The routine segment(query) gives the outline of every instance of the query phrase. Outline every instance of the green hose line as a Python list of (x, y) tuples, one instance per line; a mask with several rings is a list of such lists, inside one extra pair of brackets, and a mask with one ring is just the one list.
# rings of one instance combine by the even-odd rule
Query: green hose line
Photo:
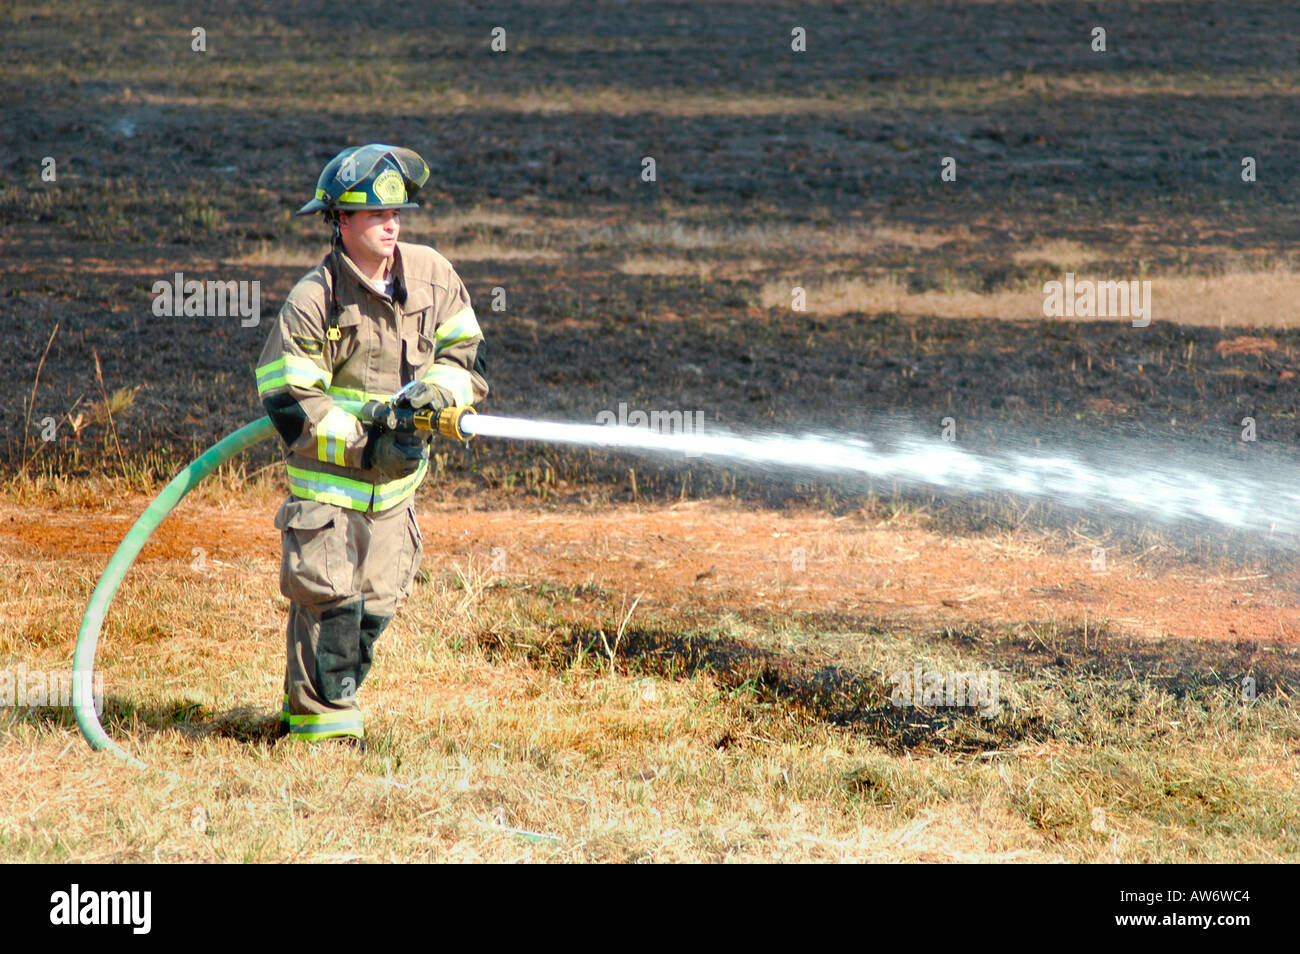
[[(94, 750), (106, 750), (139, 768), (147, 767), (107, 736), (96, 713), (91, 689), (98, 641), (108, 607), (127, 572), (154, 531), (189, 491), (221, 465), (249, 447), (273, 435), (275, 431), (269, 418), (262, 418), (241, 428), (215, 444), (171, 480), (135, 523), (114, 553), (94, 590), (80, 627), (73, 660), (76, 719), (83, 734)], [(353, 414), (361, 410), (362, 402), (335, 398), (335, 404)]]

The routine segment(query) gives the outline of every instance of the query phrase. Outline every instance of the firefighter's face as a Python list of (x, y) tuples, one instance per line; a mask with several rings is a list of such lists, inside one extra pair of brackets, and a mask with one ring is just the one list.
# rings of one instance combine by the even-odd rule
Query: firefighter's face
[(344, 213), (340, 220), (340, 231), (347, 248), (361, 250), (365, 257), (376, 259), (392, 258), (400, 231), (399, 211), (395, 210), (373, 210)]

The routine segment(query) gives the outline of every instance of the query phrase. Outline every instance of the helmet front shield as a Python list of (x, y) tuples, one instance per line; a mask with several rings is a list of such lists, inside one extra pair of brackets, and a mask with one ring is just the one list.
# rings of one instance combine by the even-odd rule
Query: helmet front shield
[(412, 199), (429, 178), (429, 167), (418, 153), (406, 148), (376, 143), (347, 149), (337, 155), (327, 164), (318, 181), (314, 198), (301, 208), (297, 215), (332, 209), (345, 210), (418, 208)]

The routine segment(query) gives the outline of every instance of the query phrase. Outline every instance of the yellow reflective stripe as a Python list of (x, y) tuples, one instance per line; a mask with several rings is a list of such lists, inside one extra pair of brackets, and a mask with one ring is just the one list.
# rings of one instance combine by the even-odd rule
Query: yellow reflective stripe
[(318, 459), (341, 466), (346, 466), (345, 454), (348, 441), (359, 436), (360, 430), (359, 421), (351, 414), (339, 407), (333, 407), (316, 427), (318, 439)]
[(256, 371), (259, 397), (271, 390), (286, 386), (295, 386), (310, 388), (318, 385), (323, 389), (329, 386), (332, 376), (327, 371), (308, 359), (292, 355), (285, 355), (275, 361), (258, 367)]
[(399, 503), (418, 487), (428, 471), (428, 461), (421, 461), (419, 468), (406, 478), (375, 484), (289, 465), (287, 470), (291, 492), (295, 497), (314, 500), (354, 510), (365, 511), (372, 509), (377, 512), (389, 509)]
[(472, 307), (466, 307), (436, 328), (434, 333), (437, 353), (471, 338), (482, 334)]
[(256, 368), (256, 376), (259, 398), (263, 396), (265, 392), (281, 387), (287, 386), (285, 366), (284, 357)]
[(353, 725), (360, 726), (362, 722), (362, 715), (359, 709), (350, 708), (318, 713), (290, 714), (289, 719), (291, 726), (297, 726), (301, 725), (321, 728), (329, 726), (346, 726)]
[(430, 370), (423, 375), (422, 380), (427, 383), (443, 387), (450, 391), (457, 405), (467, 405), (472, 403), (472, 386), (470, 373), (461, 367), (448, 364), (435, 364)]
[(369, 509), (374, 491), (373, 485), (363, 481), (322, 473), (288, 465), (287, 471), (291, 493), (298, 498), (315, 500), (355, 510), (365, 511)]
[(363, 716), (359, 709), (344, 709), (325, 713), (291, 714), (288, 717), (290, 737), (301, 741), (315, 741), (326, 738), (345, 736), (363, 737), (364, 731)]
[(267, 392), (280, 388), (289, 386), (287, 380), (282, 373), (277, 377), (258, 382), (257, 387), (259, 399), (265, 396)]
[(324, 462), (333, 463), (339, 466), (344, 466), (343, 445), (338, 439), (327, 434), (318, 434), (318, 458)]
[(309, 388), (319, 385), (323, 390), (331, 384), (332, 374), (309, 359), (292, 355), (284, 355), (286, 373), (290, 384)]
[(377, 485), (375, 489), (374, 506), (374, 511), (383, 511), (389, 509), (403, 500), (416, 489), (427, 473), (428, 461), (421, 461), (420, 467), (412, 474), (407, 477)]
[(392, 396), (391, 392), (371, 392), (363, 390), (343, 387), (331, 384), (326, 390), (328, 395), (366, 402), (372, 400), (387, 402)]
[(287, 724), (290, 738), (310, 742), (332, 737), (349, 736), (362, 738), (364, 734), (364, 720), (361, 711), (357, 707), (321, 713), (296, 714), (289, 711), (289, 694), (284, 693), (280, 717), (281, 721)]
[[(365, 192), (351, 191), (347, 191), (338, 196), (337, 202), (356, 203), (368, 203), (369, 197)], [(326, 197), (325, 190), (317, 189), (314, 197), (319, 200), (324, 200)]]
[(290, 479), (290, 489), (292, 494), (300, 499), (308, 499), (366, 513), (369, 508), (369, 499), (361, 501), (352, 500), (347, 494), (312, 486), (306, 488)]

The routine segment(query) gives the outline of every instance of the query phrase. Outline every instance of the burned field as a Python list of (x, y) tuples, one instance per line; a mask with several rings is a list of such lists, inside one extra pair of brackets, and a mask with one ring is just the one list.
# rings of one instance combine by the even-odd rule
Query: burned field
[[(109, 551), (165, 480), (210, 444), (262, 414), (252, 368), (284, 296), (327, 249), (321, 223), (295, 217), (323, 162), (345, 145), (381, 140), (418, 149), (433, 171), (401, 238), (438, 247), (466, 281), (488, 344), (489, 414), (582, 423), (637, 408), (745, 433), (939, 437), (949, 418), (962, 448), (1040, 447), (1110, 464), (1208, 459), (1277, 473), (1300, 454), (1300, 335), (1295, 44), (1300, 11), (1267, 3), (704, 5), (505, 4), (491, 11), (256, 3), (181, 20), (169, 5), (81, 2), (4, 13), (0, 242), (5, 499), (0, 546), (13, 585), (48, 594), (4, 624), (0, 664), (65, 665), (84, 603)], [(346, 855), (503, 858), (513, 828), (559, 832), (558, 859), (728, 858), (692, 804), (715, 767), (781, 823), (745, 842), (739, 857), (1062, 857), (1072, 860), (1295, 859), (1300, 821), (1294, 755), (1300, 593), (1296, 543), (1043, 501), (627, 453), (487, 439), (443, 445), (422, 491), (426, 569), (376, 687), (381, 727), (363, 769), (434, 789), (377, 817), (389, 841), (345, 832)], [(285, 492), (278, 446), (257, 445), (183, 506), (144, 552), (106, 647), (108, 731), (173, 761), (205, 749), (277, 758), (269, 700), (277, 677), (274, 504)], [(1118, 315), (1045, 317), (1044, 283), (1079, 280), (1149, 282), (1149, 323)], [(659, 786), (689, 845), (672, 851), (645, 819), (606, 830), (564, 808), (566, 783), (582, 775), (575, 798), (643, 805), (627, 786)], [(1002, 708), (890, 701), (914, 668), (1001, 674)], [(188, 280), (256, 285), (256, 313), (160, 314), (158, 289)], [(15, 814), (0, 834), (20, 857), (96, 854), (107, 824), (90, 811), (66, 849), (52, 848)], [(74, 726), (51, 708), (10, 722), (14, 750), (58, 754)], [(216, 856), (282, 858), (277, 824), (257, 848), (233, 833), (237, 795), (274, 790), (261, 767), (229, 785), (231, 833)], [(823, 822), (838, 847), (784, 838), (795, 802)], [(494, 780), (456, 790), (439, 772), (492, 757)], [(901, 848), (889, 835), (929, 812), (944, 833)], [(972, 810), (984, 841), (951, 845)], [(141, 850), (128, 836), (102, 850), (115, 859)], [(75, 570), (76, 582), (50, 588), (50, 566)], [(433, 834), (409, 828), (438, 802)], [(298, 858), (332, 853), (302, 835)], [(541, 803), (503, 793), (534, 784)], [(176, 858), (212, 857), (187, 840)], [(1094, 807), (1119, 820), (1099, 832)]]

